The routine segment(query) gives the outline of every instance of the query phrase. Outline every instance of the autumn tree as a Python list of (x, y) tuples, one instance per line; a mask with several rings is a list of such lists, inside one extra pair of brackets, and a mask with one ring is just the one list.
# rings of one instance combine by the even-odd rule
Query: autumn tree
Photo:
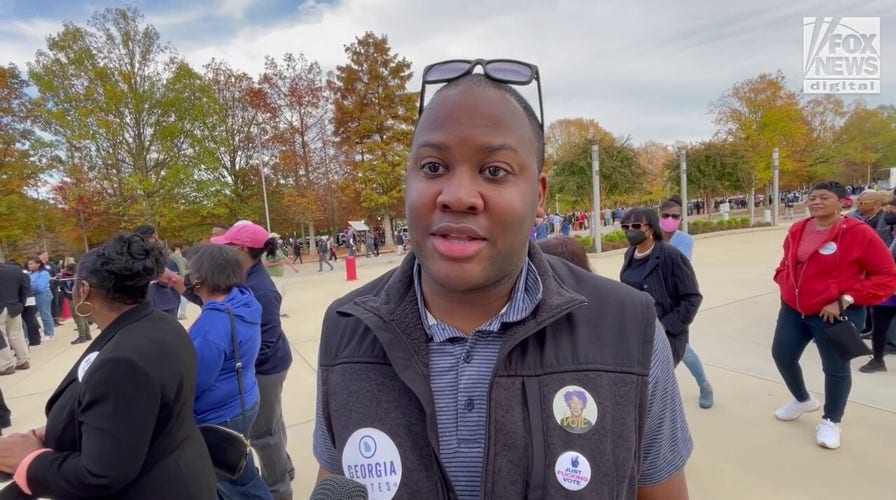
[(736, 83), (709, 107), (715, 122), (720, 128), (720, 137), (729, 142), (738, 143), (737, 147), (744, 153), (747, 163), (753, 169), (752, 176), (757, 186), (768, 185), (772, 178), (772, 153), (774, 148), (779, 148), (781, 179), (805, 176), (800, 170), (806, 169), (807, 162), (801, 153), (805, 150), (805, 144), (809, 137), (809, 128), (796, 92), (787, 88), (785, 76), (780, 70), (774, 74), (764, 73), (754, 78)]
[(608, 206), (614, 203), (628, 202), (639, 198), (644, 194), (643, 183), (646, 171), (636, 158), (635, 149), (628, 138), (615, 138), (592, 119), (576, 118), (564, 119), (551, 123), (546, 132), (546, 166), (552, 191), (570, 197), (577, 205), (591, 208), (592, 186), (592, 171), (591, 146), (597, 144), (599, 148), (601, 192), (602, 201)]
[(65, 177), (81, 185), (85, 182), (94, 183), (92, 193), (101, 193), (105, 199), (95, 200), (99, 213), (107, 214), (115, 228), (128, 228), (142, 222), (150, 222), (167, 230), (176, 231), (184, 227), (183, 210), (202, 200), (193, 191), (194, 174), (204, 165), (199, 123), (205, 101), (203, 79), (168, 46), (161, 43), (156, 29), (143, 21), (142, 15), (133, 8), (99, 10), (84, 27), (67, 23), (61, 32), (47, 37), (47, 50), (39, 50), (29, 68), (29, 75), (40, 94), (42, 122), (46, 132), (56, 139)]
[(896, 165), (896, 114), (891, 107), (883, 106), (871, 109), (866, 107), (860, 100), (850, 110), (848, 115), (834, 137), (835, 157), (842, 167), (844, 181), (852, 183), (869, 183), (878, 176), (878, 172)]
[(341, 147), (350, 153), (350, 159), (356, 170), (361, 190), (361, 205), (370, 212), (382, 214), (388, 245), (392, 244), (392, 218), (404, 197), (404, 178), (416, 114), (416, 94), (407, 91), (407, 85), (412, 76), (408, 60), (393, 53), (386, 36), (378, 36), (370, 31), (345, 47), (348, 63), (338, 67), (329, 84), (334, 100), (333, 131)]
[(266, 127), (266, 147), (270, 149), (276, 159), (273, 172), (279, 180), (285, 184), (288, 191), (284, 196), (284, 205), (289, 211), (293, 220), (308, 226), (311, 239), (315, 234), (315, 223), (323, 219), (326, 211), (325, 198), (332, 195), (329, 182), (329, 156), (332, 112), (331, 99), (323, 72), (318, 62), (309, 60), (304, 54), (285, 53), (281, 63), (271, 57), (266, 57), (265, 70), (259, 80), (261, 95), (259, 107), (263, 114)]
[(0, 261), (4, 261), (4, 247), (13, 241), (35, 234), (34, 215), (27, 210), (29, 199), (26, 193), (26, 188), (34, 185), (38, 171), (32, 157), (31, 144), (36, 138), (31, 131), (32, 115), (32, 100), (26, 92), (28, 83), (15, 65), (11, 64), (4, 67), (0, 65)]
[(206, 219), (227, 223), (243, 219), (260, 219), (263, 213), (258, 150), (260, 139), (260, 126), (264, 118), (260, 107), (264, 95), (249, 74), (233, 68), (226, 62), (214, 59), (204, 66), (204, 77), (213, 94), (207, 101), (200, 123), (200, 130), (212, 157), (208, 176), (196, 179), (196, 190), (205, 193), (205, 197), (211, 201)]
[(652, 140), (644, 143), (636, 148), (636, 156), (637, 162), (645, 169), (644, 189), (651, 200), (658, 200), (666, 197), (667, 185), (664, 181), (665, 180), (663, 168), (667, 163), (675, 158), (675, 153), (670, 146)]

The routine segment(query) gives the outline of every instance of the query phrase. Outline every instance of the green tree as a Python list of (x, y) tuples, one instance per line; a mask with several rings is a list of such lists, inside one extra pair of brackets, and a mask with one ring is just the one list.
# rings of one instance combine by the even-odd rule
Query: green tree
[(591, 148), (596, 143), (599, 147), (601, 198), (606, 206), (640, 199), (645, 193), (643, 185), (647, 170), (637, 161), (635, 149), (628, 138), (615, 138), (595, 121), (590, 119), (577, 118), (559, 120), (548, 127), (546, 134), (546, 168), (548, 172), (551, 190), (571, 199), (580, 206), (591, 208), (591, 199), (593, 190)]
[(392, 244), (392, 218), (400, 208), (404, 195), (404, 178), (416, 114), (416, 94), (407, 91), (407, 85), (412, 76), (411, 65), (408, 60), (393, 53), (386, 36), (378, 36), (370, 31), (345, 47), (348, 63), (337, 68), (329, 83), (334, 98), (333, 131), (341, 147), (348, 152), (356, 170), (361, 190), (361, 205), (371, 212), (382, 214), (388, 245)]
[(36, 234), (34, 214), (29, 211), (30, 200), (26, 193), (27, 188), (34, 185), (38, 172), (31, 147), (36, 138), (32, 131), (32, 100), (26, 92), (28, 83), (15, 65), (11, 64), (4, 67), (0, 65), (0, 261), (5, 260), (4, 247), (13, 242)]
[(766, 73), (735, 84), (710, 106), (715, 122), (721, 129), (719, 135), (726, 140), (736, 142), (751, 167), (756, 185), (766, 185), (772, 180), (772, 150), (779, 147), (781, 179), (806, 177), (804, 171), (809, 163), (802, 153), (806, 151), (806, 143), (810, 137), (808, 124), (796, 92), (787, 88), (785, 75), (780, 70), (774, 74)]
[(882, 176), (880, 171), (896, 165), (896, 115), (891, 107), (866, 108), (861, 101), (853, 106), (834, 138), (835, 156), (842, 166), (843, 180), (852, 183), (870, 183), (874, 178)]
[[(141, 222), (153, 222), (168, 234), (183, 230), (187, 223), (181, 211), (195, 202), (193, 180), (204, 171), (206, 154), (199, 131), (207, 89), (201, 76), (175, 54), (172, 48), (161, 43), (156, 29), (145, 22), (137, 9), (103, 9), (92, 16), (85, 27), (67, 23), (61, 32), (47, 37), (47, 50), (39, 50), (29, 69), (29, 75), (40, 93), (42, 122), (46, 132), (56, 139), (65, 177), (75, 181), (92, 183), (91, 193), (105, 195), (96, 204), (100, 213), (108, 214), (112, 226), (126, 229)], [(80, 190), (72, 190), (73, 196), (81, 196)]]
[[(721, 139), (715, 139), (689, 145), (686, 152), (688, 193), (692, 199), (694, 195), (704, 200), (709, 214), (715, 199), (731, 194), (742, 193), (749, 188), (753, 173), (746, 155), (737, 142)], [(669, 186), (679, 192), (681, 187), (680, 168), (680, 160), (677, 156), (668, 159), (664, 167), (665, 177)]]

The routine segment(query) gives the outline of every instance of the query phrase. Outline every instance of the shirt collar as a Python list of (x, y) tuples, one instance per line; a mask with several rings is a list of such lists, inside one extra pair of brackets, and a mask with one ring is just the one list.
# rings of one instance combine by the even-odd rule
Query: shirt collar
[[(536, 306), (542, 300), (543, 288), (541, 280), (532, 262), (527, 258), (526, 262), (515, 285), (509, 301), (496, 316), (478, 328), (477, 331), (484, 331), (501, 332), (502, 323), (512, 323), (520, 321), (531, 315)], [(449, 325), (438, 320), (426, 309), (423, 297), (421, 282), (421, 267), (418, 260), (414, 267), (413, 274), (416, 297), (419, 305), (420, 317), (428, 336), (437, 342), (442, 342), (454, 337), (461, 337), (461, 333)]]

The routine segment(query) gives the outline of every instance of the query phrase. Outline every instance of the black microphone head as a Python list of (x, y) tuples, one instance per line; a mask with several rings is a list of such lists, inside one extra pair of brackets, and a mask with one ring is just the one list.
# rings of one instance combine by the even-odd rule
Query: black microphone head
[(362, 484), (342, 476), (333, 475), (325, 478), (318, 482), (311, 494), (310, 500), (368, 500), (368, 493), (366, 487)]

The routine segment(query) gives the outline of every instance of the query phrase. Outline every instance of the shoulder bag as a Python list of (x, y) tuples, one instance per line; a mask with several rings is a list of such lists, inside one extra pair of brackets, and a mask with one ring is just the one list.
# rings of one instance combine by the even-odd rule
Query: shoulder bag
[[(213, 424), (203, 424), (198, 426), (207, 446), (214, 468), (217, 473), (230, 478), (235, 478), (241, 475), (246, 465), (251, 449), (251, 443), (247, 436), (228, 428)], [(243, 423), (245, 428), (249, 428), (246, 422), (246, 409), (242, 378), (242, 364), (239, 351), (235, 322), (231, 308), (228, 306), (232, 340), (236, 362), (235, 366), (236, 370)]]

